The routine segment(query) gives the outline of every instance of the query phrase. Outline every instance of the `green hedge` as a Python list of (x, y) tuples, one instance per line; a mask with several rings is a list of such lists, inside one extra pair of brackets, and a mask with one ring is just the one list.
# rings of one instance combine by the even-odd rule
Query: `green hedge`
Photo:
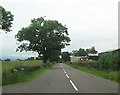
[(102, 54), (98, 60), (99, 61), (92, 61), (78, 62), (73, 62), (70, 64), (77, 65), (84, 66), (88, 68), (94, 68), (100, 70), (105, 70), (118, 71), (120, 68), (119, 64), (120, 62), (120, 55), (117, 51), (115, 54), (110, 53)]
[(104, 54), (101, 56), (100, 57), (98, 61), (97, 60), (98, 66), (98, 68), (101, 70), (109, 70), (118, 71), (120, 69), (119, 66), (120, 56), (119, 58), (120, 55), (117, 51), (115, 54), (109, 53)]

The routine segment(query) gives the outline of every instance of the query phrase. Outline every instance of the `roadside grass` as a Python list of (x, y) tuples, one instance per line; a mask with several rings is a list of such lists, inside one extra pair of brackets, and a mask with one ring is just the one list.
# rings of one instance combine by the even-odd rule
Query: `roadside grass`
[[(20, 82), (26, 82), (32, 80), (36, 78), (51, 68), (52, 68), (53, 64), (54, 65), (56, 64), (50, 63), (49, 62), (44, 64), (43, 65), (42, 61), (38, 60), (35, 60), (31, 61), (21, 61), (7, 62), (3, 62), (2, 65), (3, 69), (2, 72), (3, 70), (2, 75), (3, 73), (2, 78), (2, 85), (14, 84)], [(11, 70), (13, 70), (15, 68), (19, 69), (19, 70), (12, 73), (11, 74)], [(22, 67), (26, 68), (22, 71), (23, 70), (20, 70), (21, 66)], [(24, 63), (28, 65), (26, 65), (24, 67)], [(9, 65), (11, 67), (8, 67)], [(7, 67), (5, 67), (6, 65)]]
[(36, 78), (42, 74), (46, 71), (50, 69), (50, 67), (46, 67), (48, 68), (43, 68), (35, 71), (33, 72), (28, 72), (26, 73), (22, 71), (20, 72), (16, 72), (15, 74), (11, 75), (9, 74), (4, 77), (3, 77), (2, 81), (2, 85), (14, 84), (20, 82), (25, 82), (30, 81)]
[(120, 79), (119, 81), (120, 77), (119, 79), (118, 76), (119, 72), (117, 71), (104, 70), (104, 71), (99, 70), (92, 68), (88, 68), (83, 66), (75, 65), (67, 63), (64, 64), (70, 65), (69, 66), (82, 71), (92, 74), (96, 76), (97, 76), (107, 79), (115, 81), (119, 83), (120, 83)]

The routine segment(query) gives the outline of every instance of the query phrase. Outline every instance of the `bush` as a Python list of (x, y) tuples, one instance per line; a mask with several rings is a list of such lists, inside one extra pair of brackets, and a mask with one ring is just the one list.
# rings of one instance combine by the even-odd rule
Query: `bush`
[(119, 66), (119, 60), (120, 62), (119, 53), (118, 52), (114, 53), (116, 54), (108, 53), (101, 55), (98, 61), (100, 71), (101, 70), (109, 70), (109, 69), (114, 71), (118, 71), (120, 69)]

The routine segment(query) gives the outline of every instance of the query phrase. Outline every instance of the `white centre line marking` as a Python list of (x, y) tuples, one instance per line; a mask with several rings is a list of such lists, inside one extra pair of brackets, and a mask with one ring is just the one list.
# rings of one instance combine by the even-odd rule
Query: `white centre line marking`
[[(64, 68), (63, 69), (63, 70), (66, 75), (66, 72)], [(62, 66), (61, 67), (62, 69)]]
[(70, 82), (75, 90), (78, 91), (77, 87), (76, 87), (72, 81), (70, 79)]
[(68, 74), (66, 74), (67, 78), (69, 78)]
[(66, 74), (66, 71), (63, 72)]

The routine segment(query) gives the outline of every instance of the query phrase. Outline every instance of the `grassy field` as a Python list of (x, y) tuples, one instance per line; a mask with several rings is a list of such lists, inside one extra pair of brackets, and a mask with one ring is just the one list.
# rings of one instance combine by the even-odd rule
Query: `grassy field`
[(51, 63), (48, 63), (50, 62), (43, 64), (44, 63), (40, 60), (31, 60), (29, 61), (3, 61), (2, 64), (2, 85), (13, 84), (19, 82), (24, 82), (32, 80), (37, 77), (43, 73), (47, 70), (48, 70), (55, 64)]
[(120, 81), (118, 77), (118, 71), (107, 71), (109, 70), (105, 71), (104, 69), (104, 71), (93, 69), (95, 68), (89, 68), (82, 66), (72, 64), (66, 63), (64, 63), (72, 67), (85, 72), (92, 74), (96, 76), (98, 76), (106, 79), (113, 80), (119, 83), (120, 83)]
[(2, 64), (2, 71), (4, 72), (8, 72), (13, 69), (16, 68), (29, 67), (37, 66), (41, 66), (43, 64), (41, 60), (31, 60), (29, 61), (3, 61)]

